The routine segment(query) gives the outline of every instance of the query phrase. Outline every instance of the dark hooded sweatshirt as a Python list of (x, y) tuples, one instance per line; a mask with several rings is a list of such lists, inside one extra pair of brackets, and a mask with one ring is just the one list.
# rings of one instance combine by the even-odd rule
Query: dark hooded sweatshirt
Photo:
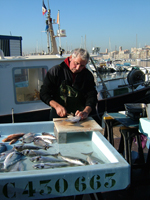
[[(93, 75), (92, 74), (89, 70), (85, 68), (80, 72), (76, 74), (72, 73), (70, 69), (69, 68), (69, 57), (68, 57), (59, 65), (57, 65), (51, 68), (47, 73), (42, 86), (41, 85), (40, 96), (41, 100), (48, 105), (51, 100), (54, 100), (59, 103), (66, 108), (66, 109), (68, 113), (72, 112), (75, 113), (77, 109), (78, 110), (82, 111), (86, 106), (90, 106), (94, 111), (97, 101), (97, 92), (95, 88), (95, 84)], [(58, 116), (57, 115), (53, 108), (53, 114), (51, 115), (51, 119), (55, 117), (60, 117)]]

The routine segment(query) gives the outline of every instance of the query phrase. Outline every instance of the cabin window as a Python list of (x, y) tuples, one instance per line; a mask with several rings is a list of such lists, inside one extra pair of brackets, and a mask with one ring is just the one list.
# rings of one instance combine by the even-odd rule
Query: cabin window
[(43, 83), (44, 78), (47, 72), (47, 67), (41, 67), (37, 68), (33, 67), (27, 68), (21, 68), (17, 67), (19, 68), (14, 68), (13, 71), (14, 83), (15, 93), (16, 103), (30, 102), (34, 101), (33, 102), (40, 100), (40, 98), (39, 94), (41, 86)]

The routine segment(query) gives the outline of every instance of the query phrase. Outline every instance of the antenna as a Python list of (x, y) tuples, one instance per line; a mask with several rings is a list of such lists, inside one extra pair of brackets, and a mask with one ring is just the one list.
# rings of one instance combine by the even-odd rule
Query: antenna
[(60, 10), (58, 10), (57, 19), (58, 26), (59, 32), (59, 47), (60, 49), (59, 50), (61, 51), (61, 37), (60, 24)]
[(111, 42), (109, 37), (109, 52), (111, 52)]
[(84, 48), (86, 49), (86, 35), (85, 36), (85, 42), (84, 46), (85, 46)]

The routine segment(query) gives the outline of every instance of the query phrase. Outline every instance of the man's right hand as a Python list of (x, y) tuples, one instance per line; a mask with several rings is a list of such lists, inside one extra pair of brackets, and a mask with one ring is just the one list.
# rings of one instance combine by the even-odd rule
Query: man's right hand
[(49, 105), (55, 109), (58, 116), (59, 115), (61, 117), (65, 117), (67, 114), (67, 110), (62, 106), (60, 104), (53, 100), (52, 99), (49, 103)]

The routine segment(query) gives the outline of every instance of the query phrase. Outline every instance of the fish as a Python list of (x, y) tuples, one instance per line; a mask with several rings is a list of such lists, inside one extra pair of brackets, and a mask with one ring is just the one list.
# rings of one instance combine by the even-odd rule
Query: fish
[(50, 153), (41, 151), (39, 150), (32, 150), (26, 149), (20, 152), (22, 153), (22, 154), (26, 156), (32, 157), (33, 156), (38, 156), (42, 155), (43, 156), (47, 156), (52, 155)]
[(54, 142), (55, 141), (50, 139), (46, 138), (48, 139), (44, 138), (46, 139), (42, 139), (43, 141), (49, 144), (53, 144)]
[(5, 142), (8, 142), (16, 138), (17, 139), (18, 139), (23, 136), (24, 136), (25, 133), (15, 133), (17, 134), (12, 134), (8, 136), (1, 141)]
[(49, 144), (40, 138), (34, 138), (34, 141), (33, 141), (35, 145), (40, 146), (44, 148), (46, 150), (52, 146), (49, 146)]
[(49, 135), (38, 135), (40, 136), (36, 136), (35, 139), (38, 138), (39, 138), (48, 143), (51, 144), (57, 139), (53, 137), (52, 137)]
[(1, 153), (7, 150), (7, 146), (3, 143), (0, 143), (0, 153)]
[(71, 117), (75, 116), (74, 113), (70, 112), (72, 113), (67, 113), (67, 117)]
[(16, 143), (18, 140), (18, 138), (15, 138), (11, 140), (9, 144), (10, 145)]
[(10, 169), (7, 171), (11, 172), (20, 171), (24, 171), (25, 168), (23, 162), (22, 161), (18, 161), (18, 162), (11, 166), (10, 165)]
[(50, 168), (63, 167), (70, 166), (69, 163), (64, 163), (66, 162), (62, 163), (40, 163), (33, 165), (33, 168), (38, 169), (46, 169)]
[(25, 158), (22, 153), (14, 151), (14, 152), (9, 153), (6, 157), (3, 164), (4, 164), (4, 167), (2, 168), (6, 169), (11, 165), (15, 163), (24, 158), (25, 160)]
[(64, 160), (62, 159), (56, 158), (52, 156), (36, 156), (29, 159), (31, 160), (29, 161), (34, 162), (42, 163), (49, 162), (64, 162)]
[(103, 163), (105, 162), (100, 159), (93, 156), (88, 156), (87, 159), (88, 163), (91, 165), (100, 164), (98, 163), (103, 164), (105, 164)]
[(88, 165), (88, 162), (86, 160), (76, 157), (66, 156), (62, 156), (60, 152), (58, 155), (59, 156), (64, 160), (70, 163), (77, 165), (82, 165), (80, 166)]
[(86, 159), (87, 161), (90, 165), (100, 164), (98, 163), (104, 164), (104, 162), (100, 159), (93, 156), (92, 155), (93, 152), (89, 152), (91, 153), (81, 153), (88, 156), (87, 157)]
[(30, 143), (34, 141), (35, 133), (28, 133), (24, 135), (20, 141), (22, 141), (24, 143)]
[(4, 161), (6, 157), (9, 153), (16, 151), (12, 148), (13, 149), (8, 150), (4, 152), (0, 153), (0, 161)]
[(70, 117), (65, 120), (65, 121), (75, 123), (80, 121), (81, 117), (80, 116), (76, 116), (74, 117)]
[(42, 147), (31, 145), (25, 145), (23, 142), (22, 144), (16, 145), (15, 144), (13, 148), (17, 151), (22, 151), (26, 149), (36, 149), (34, 150), (44, 149)]
[(53, 135), (49, 133), (43, 132), (42, 133), (43, 136), (47, 136), (51, 139), (55, 139), (57, 138)]

